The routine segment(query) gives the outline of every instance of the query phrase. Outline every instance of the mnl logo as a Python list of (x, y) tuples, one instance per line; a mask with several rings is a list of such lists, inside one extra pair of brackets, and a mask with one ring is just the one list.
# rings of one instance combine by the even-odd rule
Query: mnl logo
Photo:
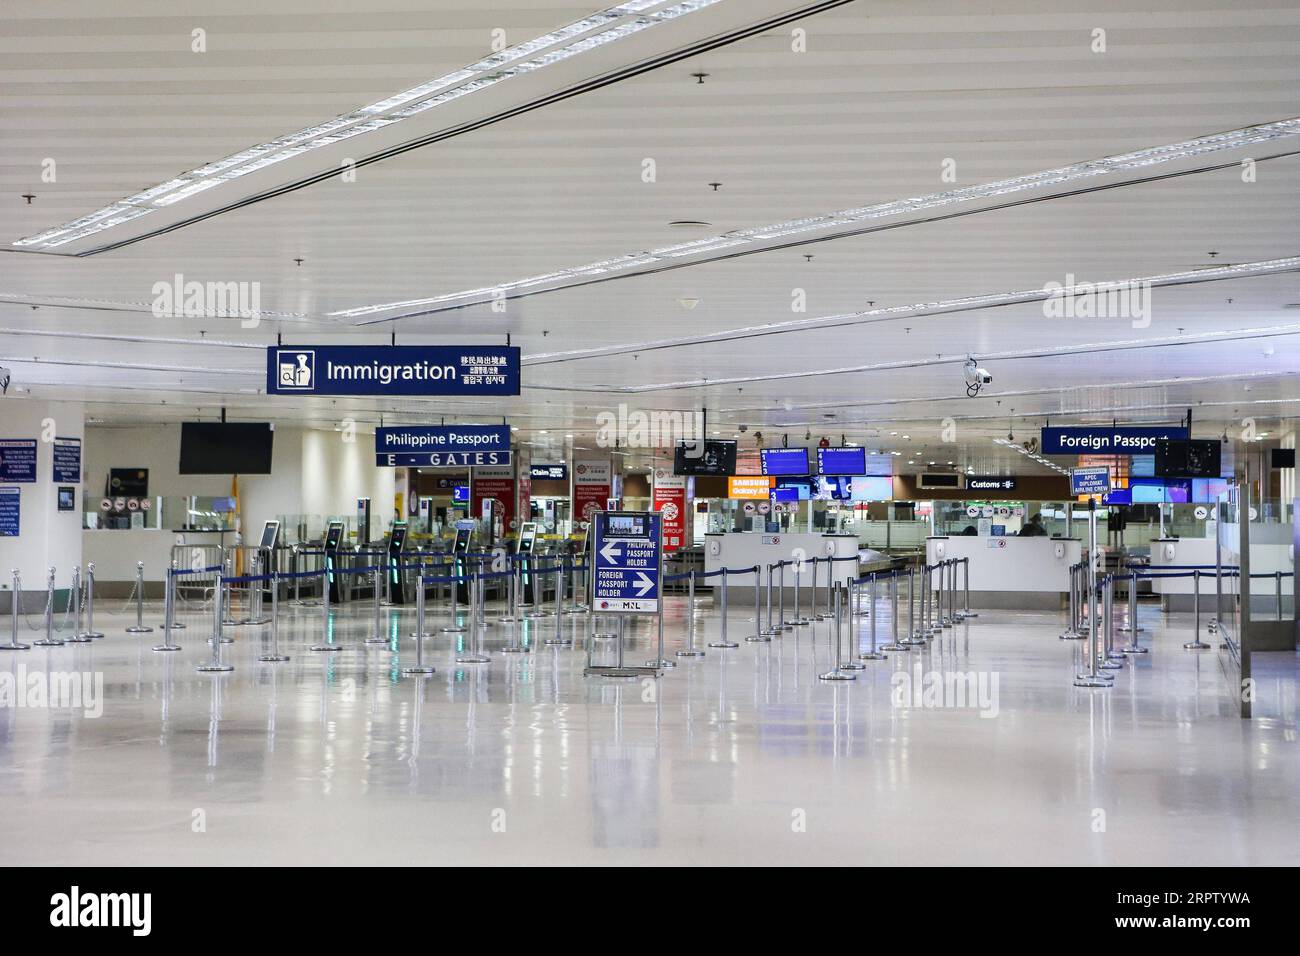
[(308, 391), (314, 390), (315, 383), (314, 370), (315, 351), (282, 350), (277, 353), (278, 382), (277, 386), (279, 390)]

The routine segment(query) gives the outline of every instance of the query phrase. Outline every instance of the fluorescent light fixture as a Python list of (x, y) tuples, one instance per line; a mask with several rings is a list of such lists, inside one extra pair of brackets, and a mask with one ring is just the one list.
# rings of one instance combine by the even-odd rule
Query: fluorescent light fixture
[[(87, 237), (191, 197), (199, 193), (315, 149), (382, 128), (520, 74), (533, 72), (710, 6), (722, 0), (688, 0), (671, 5), (670, 0), (629, 0), (498, 52), (469, 65), (320, 124), (253, 146), (130, 196), (89, 216), (11, 243), (16, 246), (50, 248)], [(132, 206), (132, 214), (123, 216), (118, 206)]]
[(777, 223), (627, 255), (561, 270), (547, 275), (510, 281), (491, 288), (468, 290), (431, 297), (369, 305), (333, 312), (331, 316), (362, 317), (390, 311), (425, 308), (454, 303), (469, 304), (478, 299), (490, 300), (494, 295), (527, 289), (540, 284), (625, 272), (657, 262), (760, 243), (796, 235), (808, 235), (829, 229), (930, 209), (1001, 196), (1167, 162), (1193, 158), (1210, 152), (1244, 147), (1300, 134), (1300, 118), (1291, 118), (1079, 163), (1002, 180)]

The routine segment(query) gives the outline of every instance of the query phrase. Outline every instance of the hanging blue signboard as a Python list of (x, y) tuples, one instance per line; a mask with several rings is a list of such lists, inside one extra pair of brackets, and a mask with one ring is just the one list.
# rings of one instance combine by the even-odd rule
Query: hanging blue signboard
[(1164, 439), (1185, 440), (1189, 437), (1188, 428), (1180, 426), (1080, 426), (1076, 427), (1048, 427), (1041, 430), (1040, 453), (1044, 455), (1110, 454), (1117, 455), (1132, 455), (1153, 454), (1158, 440)]
[(453, 425), (449, 426), (399, 426), (377, 428), (375, 436), (375, 450), (378, 455), (441, 452), (508, 452), (510, 448), (510, 428), (505, 425)]
[(37, 443), (36, 439), (0, 439), (0, 482), (31, 483), (36, 481)]
[(512, 454), (509, 450), (499, 452), (445, 452), (382, 454), (376, 454), (376, 466), (381, 467), (431, 467), (435, 468), (503, 466), (511, 464)]
[(16, 487), (0, 487), (0, 536), (7, 537), (17, 537), (20, 533), (20, 511), (21, 489)]
[(503, 346), (332, 346), (310, 345), (294, 347), (271, 346), (267, 352), (267, 395), (473, 396), (516, 396), (520, 394), (520, 348)]
[(57, 484), (81, 484), (82, 450), (81, 439), (55, 437), (53, 445), (53, 467), (52, 471), (53, 481)]

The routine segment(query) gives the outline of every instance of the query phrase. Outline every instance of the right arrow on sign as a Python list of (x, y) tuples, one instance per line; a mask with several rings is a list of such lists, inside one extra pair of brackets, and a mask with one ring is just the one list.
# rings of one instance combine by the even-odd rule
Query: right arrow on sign
[(655, 581), (642, 572), (637, 572), (638, 580), (633, 583), (634, 587), (638, 588), (637, 596), (642, 597), (655, 587)]

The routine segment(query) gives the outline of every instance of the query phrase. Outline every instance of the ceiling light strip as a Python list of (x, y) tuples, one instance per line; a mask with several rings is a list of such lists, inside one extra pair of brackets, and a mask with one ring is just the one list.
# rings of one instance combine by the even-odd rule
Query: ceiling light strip
[(836, 228), (979, 200), (998, 197), (1196, 157), (1213, 152), (1270, 142), (1300, 133), (1300, 117), (1252, 126), (990, 182), (774, 224), (635, 253), (482, 288), (417, 299), (368, 305), (332, 312), (331, 316), (360, 318), (393, 311), (440, 306), (479, 304), (496, 296), (563, 279), (609, 275), (655, 263), (798, 235), (810, 235)]
[(382, 129), (456, 99), (480, 91), (512, 77), (541, 69), (714, 5), (722, 0), (632, 0), (613, 6), (548, 33), (491, 55), (473, 64), (328, 121), (249, 148), (132, 195), (78, 219), (13, 242), (13, 246), (52, 249), (95, 235), (223, 184), (319, 148), (336, 144), (348, 138)]

